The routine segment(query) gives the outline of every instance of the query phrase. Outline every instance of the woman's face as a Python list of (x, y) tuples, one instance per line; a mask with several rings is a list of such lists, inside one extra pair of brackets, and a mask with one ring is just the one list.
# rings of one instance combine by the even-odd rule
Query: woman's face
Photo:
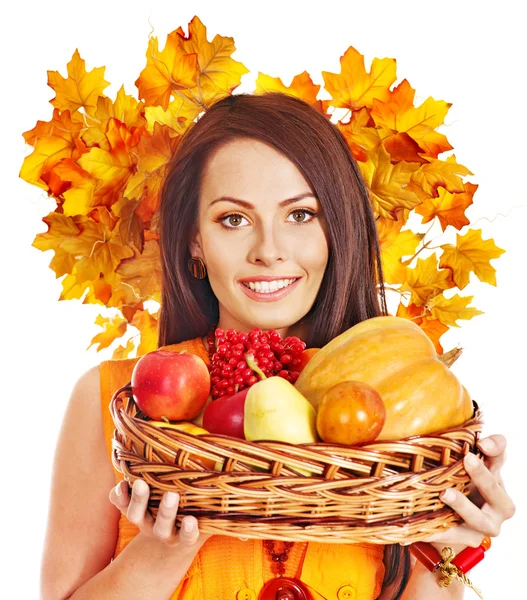
[(198, 231), (190, 245), (191, 256), (200, 256), (206, 265), (211, 287), (218, 300), (220, 317), (218, 327), (246, 332), (258, 327), (264, 330), (275, 329), (282, 335), (306, 335), (298, 323), (311, 309), (320, 287), (328, 260), (328, 247), (324, 221), (320, 206), (305, 178), (293, 163), (273, 148), (256, 140), (238, 139), (223, 146), (211, 155), (205, 167), (200, 191)]

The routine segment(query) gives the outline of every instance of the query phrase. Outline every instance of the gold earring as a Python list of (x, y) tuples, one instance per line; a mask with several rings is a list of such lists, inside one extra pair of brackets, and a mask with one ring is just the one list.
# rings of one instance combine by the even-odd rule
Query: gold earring
[(207, 275), (207, 271), (206, 266), (203, 260), (199, 257), (191, 257), (188, 262), (188, 267), (191, 274), (196, 278), (200, 279), (204, 279)]

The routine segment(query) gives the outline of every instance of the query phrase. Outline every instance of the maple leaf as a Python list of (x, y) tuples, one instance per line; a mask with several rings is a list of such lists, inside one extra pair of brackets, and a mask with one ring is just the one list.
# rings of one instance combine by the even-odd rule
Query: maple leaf
[(74, 161), (70, 157), (62, 160), (53, 167), (52, 172), (63, 184), (67, 184), (67, 188), (63, 190), (62, 195), (64, 199), (62, 206), (63, 214), (67, 216), (82, 215), (86, 215), (93, 207), (95, 203), (95, 195), (96, 181)]
[(400, 260), (405, 256), (412, 256), (415, 252), (418, 245), (425, 235), (408, 230), (401, 231), (403, 223), (401, 219), (397, 220), (379, 218), (376, 222), (378, 235), (381, 251), (382, 266), (384, 279), (388, 283), (398, 283), (404, 279), (406, 269)]
[(103, 91), (110, 83), (104, 80), (105, 67), (94, 68), (91, 72), (86, 72), (85, 63), (76, 48), (71, 60), (67, 65), (68, 78), (64, 78), (58, 71), (48, 71), (48, 85), (55, 91), (56, 96), (49, 102), (61, 112), (68, 110), (72, 113), (83, 107), (88, 115), (93, 115), (97, 106), (97, 100), (99, 96), (104, 96)]
[(444, 290), (454, 286), (448, 269), (437, 271), (437, 258), (435, 254), (432, 254), (425, 259), (417, 259), (417, 265), (413, 268), (407, 268), (406, 273), (406, 278), (400, 290), (411, 292), (410, 302), (419, 305), (426, 305), (430, 299)]
[(437, 198), (428, 198), (415, 208), (416, 212), (424, 217), (421, 223), (425, 224), (437, 217), (441, 225), (443, 232), (450, 225), (459, 230), (470, 223), (464, 212), (473, 202), (473, 195), (479, 186), (468, 182), (464, 184), (465, 191), (460, 193), (451, 193), (442, 187), (437, 187), (438, 193)]
[(381, 144), (375, 152), (369, 152), (367, 161), (358, 163), (361, 172), (371, 194), (371, 199), (374, 211), (383, 217), (395, 219), (397, 210), (401, 208), (411, 209), (421, 202), (418, 196), (411, 190), (407, 186), (412, 174), (421, 165), (414, 163), (407, 163), (402, 161), (394, 165), (391, 164), (390, 156)]
[(444, 161), (436, 159), (432, 159), (426, 163), (422, 164), (412, 175), (409, 187), (423, 200), (439, 196), (438, 188), (442, 187), (451, 193), (463, 193), (465, 189), (463, 181), (460, 175), (474, 175), (471, 171), (462, 165), (457, 164), (455, 155), (451, 155)]
[(438, 339), (448, 330), (448, 326), (445, 325), (437, 319), (431, 318), (431, 314), (429, 310), (426, 306), (418, 306), (410, 302), (407, 307), (400, 301), (397, 311), (396, 316), (410, 320), (417, 324), (424, 332), (434, 344), (437, 354), (443, 354), (443, 348)]
[(48, 231), (36, 235), (31, 245), (41, 251), (54, 250), (55, 254), (49, 265), (52, 270), (55, 271), (57, 278), (66, 274), (71, 273), (76, 262), (75, 256), (61, 247), (63, 240), (71, 237), (76, 238), (81, 232), (80, 226), (71, 218), (59, 213), (52, 212), (41, 219), (48, 227)]
[(443, 323), (447, 328), (451, 326), (460, 327), (456, 322), (459, 319), (470, 319), (479, 314), (485, 314), (473, 307), (468, 307), (474, 296), (461, 297), (457, 293), (451, 298), (445, 298), (444, 294), (439, 294), (429, 301), (430, 311), (433, 317)]
[(444, 123), (444, 119), (452, 103), (437, 101), (430, 97), (418, 107), (413, 106), (415, 91), (405, 79), (390, 93), (385, 101), (374, 99), (371, 115), (377, 126), (384, 126), (396, 132), (405, 133), (425, 152), (432, 157), (436, 159), (439, 153), (452, 149), (445, 136), (434, 130)]
[(317, 100), (316, 98), (321, 86), (314, 83), (306, 70), (301, 73), (294, 76), (290, 85), (286, 87), (279, 76), (275, 78), (260, 72), (258, 74), (255, 84), (255, 94), (260, 94), (272, 92), (277, 92), (293, 96), (306, 102), (321, 113), (326, 115), (328, 107), (332, 105), (331, 101), (321, 100)]
[(474, 272), (480, 281), (496, 286), (495, 268), (490, 265), (490, 260), (497, 258), (507, 251), (496, 246), (492, 239), (482, 240), (482, 230), (471, 229), (464, 235), (456, 234), (456, 245), (448, 244), (441, 245), (443, 252), (440, 258), (440, 267), (451, 270), (453, 279), (459, 290), (464, 289), (469, 282), (470, 273)]
[(156, 123), (168, 127), (170, 137), (175, 137), (183, 134), (199, 115), (203, 112), (203, 108), (187, 98), (186, 96), (178, 95), (169, 103), (166, 110), (161, 106), (149, 106), (145, 107), (145, 116), (147, 123), (147, 131), (152, 134), (155, 132), (155, 127)]
[(161, 185), (165, 178), (168, 164), (177, 142), (170, 136), (168, 127), (155, 123), (153, 135), (143, 135), (137, 145), (136, 152), (139, 158), (135, 167), (136, 171), (129, 179), (123, 194), (126, 199), (142, 200), (136, 211), (137, 217), (144, 222), (149, 221), (158, 208), (159, 202), (159, 194)]
[(157, 349), (158, 345), (158, 326), (157, 313), (153, 316), (148, 310), (137, 311), (130, 323), (140, 331), (140, 342), (137, 348), (137, 357), (141, 356)]
[(126, 283), (133, 287), (141, 298), (145, 300), (152, 299), (158, 302), (161, 300), (161, 285), (162, 275), (160, 255), (158, 242), (154, 240), (150, 240), (145, 243), (143, 252), (135, 251), (133, 257), (122, 260), (116, 270), (121, 277), (122, 282)]
[(105, 317), (101, 315), (98, 315), (95, 320), (96, 325), (104, 328), (104, 331), (94, 336), (86, 350), (89, 350), (93, 345), (98, 344), (97, 351), (98, 352), (105, 348), (109, 347), (115, 340), (121, 338), (126, 332), (128, 323), (125, 319), (117, 317)]
[(126, 183), (135, 168), (135, 160), (131, 152), (132, 148), (137, 145), (143, 133), (143, 129), (136, 129), (131, 133), (125, 125), (112, 117), (108, 123), (108, 129), (106, 134), (110, 147), (109, 151), (101, 148), (93, 147), (87, 153), (82, 155), (77, 162), (97, 183), (94, 193), (98, 204), (109, 206), (114, 202), (117, 194)]
[(65, 158), (78, 159), (87, 149), (79, 138), (79, 134), (83, 127), (81, 123), (75, 123), (71, 121), (70, 113), (67, 111), (61, 114), (54, 109), (52, 120), (48, 123), (39, 121), (34, 129), (23, 134), (26, 141), (34, 146), (33, 152), (24, 159), (19, 175), (24, 180), (43, 189), (47, 190), (48, 186), (42, 179), (43, 175), (50, 172), (56, 164)]
[(112, 360), (121, 359), (125, 359), (130, 358), (130, 354), (131, 354), (135, 347), (132, 337), (127, 341), (126, 346), (118, 346), (114, 351), (112, 355)]
[(374, 99), (386, 100), (389, 96), (389, 89), (396, 79), (396, 60), (388, 58), (380, 59), (374, 58), (372, 62), (371, 71), (367, 72), (364, 65), (364, 56), (354, 48), (351, 45), (340, 59), (341, 67), (341, 74), (336, 74), (326, 71), (322, 72), (325, 89), (331, 96), (333, 100), (332, 104), (338, 108), (348, 108), (354, 110), (364, 106), (371, 107)]

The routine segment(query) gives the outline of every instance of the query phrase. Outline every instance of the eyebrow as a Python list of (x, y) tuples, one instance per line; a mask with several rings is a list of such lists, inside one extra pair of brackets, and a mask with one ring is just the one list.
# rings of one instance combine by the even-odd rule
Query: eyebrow
[[(246, 201), (241, 199), (237, 199), (229, 196), (222, 196), (210, 202), (209, 207), (210, 207), (216, 203), (223, 201), (228, 201), (239, 205), (245, 208), (249, 209), (253, 209), (256, 207), (254, 205)], [(310, 192), (307, 192), (285, 200), (280, 202), (279, 206), (283, 207), (307, 197), (311, 197), (315, 198), (314, 194)]]

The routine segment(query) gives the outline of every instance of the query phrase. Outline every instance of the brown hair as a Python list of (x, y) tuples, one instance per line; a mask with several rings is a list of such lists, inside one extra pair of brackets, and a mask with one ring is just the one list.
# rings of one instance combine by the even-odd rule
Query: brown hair
[[(352, 326), (371, 317), (388, 314), (386, 303), (377, 230), (368, 192), (346, 140), (337, 127), (324, 115), (302, 100), (284, 93), (271, 92), (260, 95), (244, 94), (229, 95), (212, 105), (183, 135), (174, 151), (161, 191), (159, 227), (162, 280), (161, 303), (159, 318), (158, 347), (204, 336), (217, 325), (219, 318), (218, 302), (207, 278), (200, 280), (192, 277), (187, 267), (190, 256), (188, 246), (191, 233), (195, 231), (198, 215), (200, 179), (208, 157), (222, 145), (235, 139), (250, 138), (269, 144), (294, 163), (310, 185), (322, 208), (326, 220), (329, 251), (327, 267), (316, 299), (310, 311), (303, 320), (309, 324), (306, 341), (307, 347), (321, 347)], [(396, 546), (388, 550), (390, 568), (385, 575), (385, 584), (392, 583), (402, 567), (403, 573), (400, 587), (393, 599), (398, 599), (407, 582), (409, 570), (409, 554), (406, 548)]]

